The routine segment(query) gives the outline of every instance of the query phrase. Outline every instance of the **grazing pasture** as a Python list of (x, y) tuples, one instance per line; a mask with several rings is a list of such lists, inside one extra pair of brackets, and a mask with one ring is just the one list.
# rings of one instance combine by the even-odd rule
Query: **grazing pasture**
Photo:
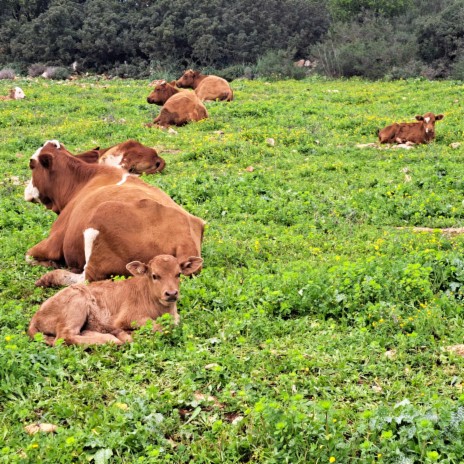
[[(143, 126), (158, 114), (159, 108), (147, 104), (148, 81), (90, 79), (51, 83), (41, 79), (17, 81), (29, 98), (0, 104), (0, 247), (0, 462), (191, 463), (296, 463), (363, 462), (396, 463), (461, 462), (464, 458), (464, 360), (457, 345), (463, 343), (464, 235), (412, 231), (412, 227), (464, 227), (464, 86), (462, 82), (327, 80), (316, 78), (296, 82), (233, 81), (234, 101), (207, 103), (209, 118), (169, 132)], [(56, 215), (42, 206), (23, 201), (23, 190), (30, 177), (29, 158), (47, 139), (57, 139), (75, 154), (94, 146), (109, 146), (131, 138), (156, 149), (167, 165), (161, 174), (141, 176), (147, 182), (161, 188), (189, 212), (207, 221), (202, 252), (204, 266), (200, 276), (182, 279), (182, 298), (178, 303), (181, 325), (163, 317), (164, 332), (154, 334), (147, 325), (134, 334), (134, 343), (121, 346), (47, 346), (39, 335), (34, 342), (25, 334), (32, 315), (56, 290), (33, 287), (45, 269), (27, 265), (23, 257), (27, 249), (47, 236)], [(436, 128), (436, 141), (409, 149), (356, 147), (377, 141), (377, 130), (396, 120), (407, 120), (427, 112), (446, 115)]]

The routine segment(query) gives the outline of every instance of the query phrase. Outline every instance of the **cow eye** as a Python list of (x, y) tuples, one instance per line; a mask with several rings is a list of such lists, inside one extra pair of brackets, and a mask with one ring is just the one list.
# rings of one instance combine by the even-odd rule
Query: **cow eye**
[(154, 280), (158, 280), (159, 278), (160, 277), (155, 274), (152, 275), (153, 279)]
[(178, 278), (180, 278), (181, 274), (182, 273), (179, 273), (175, 276)]

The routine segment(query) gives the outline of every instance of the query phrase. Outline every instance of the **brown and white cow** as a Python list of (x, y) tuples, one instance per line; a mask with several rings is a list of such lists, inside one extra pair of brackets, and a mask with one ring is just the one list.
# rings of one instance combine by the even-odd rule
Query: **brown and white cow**
[(179, 89), (164, 81), (160, 81), (155, 85), (154, 89), (147, 98), (147, 102), (151, 104), (164, 105), (161, 109), (158, 117), (154, 119), (153, 123), (147, 125), (148, 127), (156, 125), (163, 127), (167, 127), (171, 125), (181, 126), (192, 121), (198, 121), (207, 118), (208, 114), (206, 108), (194, 92), (186, 92)]
[(150, 174), (163, 171), (165, 164), (165, 160), (159, 156), (157, 152), (154, 148), (148, 147), (135, 140), (130, 139), (126, 141), (104, 149), (97, 147), (91, 150), (75, 155), (89, 163), (99, 163), (105, 165), (120, 167), (128, 171), (133, 174), (139, 175), (143, 173)]
[(218, 76), (212, 75), (204, 75), (197, 71), (191, 69), (184, 72), (184, 73), (176, 82), (177, 86), (181, 88), (193, 88), (201, 101), (233, 101), (233, 92), (228, 82), (224, 79)]
[(383, 129), (378, 131), (378, 135), (380, 143), (397, 143), (401, 144), (409, 142), (417, 144), (428, 143), (435, 138), (435, 122), (444, 118), (443, 114), (436, 115), (429, 112), (422, 116), (418, 115), (415, 117), (418, 122), (406, 123), (395, 123), (386, 127)]
[(129, 275), (125, 264), (135, 260), (147, 262), (154, 256), (161, 254), (170, 254), (177, 257), (182, 264), (191, 256), (200, 256), (204, 225), (204, 221), (188, 213), (161, 190), (147, 184), (137, 177), (118, 168), (96, 164), (89, 164), (70, 154), (57, 140), (47, 142), (29, 159), (33, 177), (25, 190), (25, 200), (40, 202), (59, 215), (53, 224), (48, 237), (27, 251), (27, 258), (31, 263), (55, 267), (67, 267), (71, 270), (58, 269), (46, 274), (35, 283), (42, 286), (54, 286), (107, 279), (113, 275)]
[(23, 90), (19, 87), (14, 87), (9, 90), (9, 94), (6, 96), (0, 96), (0, 100), (14, 100), (23, 99), (25, 98), (25, 94)]
[[(54, 345), (57, 339), (63, 339), (66, 344), (100, 344), (110, 342), (118, 344), (132, 341), (131, 332), (150, 320), (154, 321), (164, 314), (170, 314), (177, 325), (180, 319), (177, 310), (177, 302), (179, 298), (179, 279), (181, 274), (191, 275), (200, 269), (203, 261), (200, 257), (190, 257), (183, 262), (170, 255), (158, 255), (147, 264), (137, 261), (130, 262), (125, 266), (134, 277), (128, 280), (95, 282), (88, 284), (76, 284), (62, 290), (44, 302), (31, 320), (28, 333), (32, 339), (36, 333), (43, 333), (47, 344)], [(161, 330), (161, 326), (153, 323), (153, 330)]]

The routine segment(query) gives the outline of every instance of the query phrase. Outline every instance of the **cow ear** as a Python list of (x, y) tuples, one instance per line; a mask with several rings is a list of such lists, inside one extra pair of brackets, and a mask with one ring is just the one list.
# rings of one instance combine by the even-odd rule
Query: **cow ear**
[(98, 149), (94, 149), (84, 153), (76, 155), (75, 156), (85, 162), (90, 164), (95, 163), (97, 163), (99, 159), (99, 154)]
[(193, 256), (186, 259), (188, 260), (180, 264), (182, 274), (186, 275), (187, 276), (191, 275), (197, 272), (201, 269), (203, 263), (203, 259), (199, 257), (193, 257)]
[(133, 275), (135, 276), (144, 275), (148, 272), (148, 268), (149, 269), (147, 265), (141, 262), (137, 261), (132, 261), (134, 262), (131, 262), (126, 265), (126, 269)]
[(46, 169), (51, 169), (53, 161), (53, 155), (48, 153), (44, 153), (39, 155), (38, 159), (41, 165)]
[(421, 121), (424, 119), (422, 115), (416, 115), (415, 118), (416, 120)]
[(444, 115), (442, 114), (437, 115), (435, 116), (435, 120), (440, 120), (444, 118)]

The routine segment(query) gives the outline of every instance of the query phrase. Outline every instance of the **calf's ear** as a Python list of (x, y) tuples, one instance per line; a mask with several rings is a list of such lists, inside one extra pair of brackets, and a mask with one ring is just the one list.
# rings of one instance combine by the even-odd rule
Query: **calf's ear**
[(437, 115), (435, 116), (435, 120), (440, 120), (444, 118), (444, 115), (442, 114)]
[(147, 273), (149, 269), (147, 265), (141, 262), (137, 261), (132, 261), (134, 262), (131, 262), (126, 265), (126, 269), (133, 275), (136, 276), (143, 275)]
[(42, 153), (44, 154), (40, 154), (38, 158), (41, 165), (46, 169), (51, 169), (53, 162), (53, 155), (48, 153)]
[(421, 121), (424, 119), (422, 115), (416, 115), (415, 118), (416, 120)]
[(183, 274), (187, 276), (191, 275), (197, 272), (201, 269), (203, 263), (203, 259), (199, 257), (189, 257), (187, 260), (180, 264), (182, 274)]

